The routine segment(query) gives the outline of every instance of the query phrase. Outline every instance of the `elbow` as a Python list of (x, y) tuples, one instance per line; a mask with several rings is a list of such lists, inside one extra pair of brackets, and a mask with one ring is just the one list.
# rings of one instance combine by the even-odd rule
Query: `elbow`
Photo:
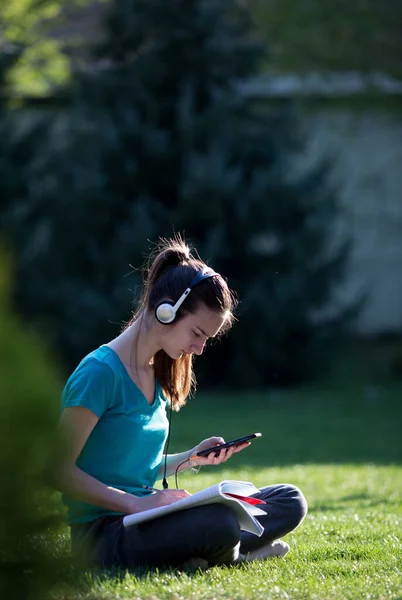
[(65, 492), (68, 488), (73, 475), (74, 465), (67, 463), (52, 463), (47, 465), (44, 473), (44, 481), (47, 486), (51, 488), (60, 492)]

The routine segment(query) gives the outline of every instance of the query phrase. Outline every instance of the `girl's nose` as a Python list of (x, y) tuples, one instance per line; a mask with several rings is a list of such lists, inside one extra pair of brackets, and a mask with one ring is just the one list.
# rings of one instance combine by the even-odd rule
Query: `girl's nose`
[(194, 344), (192, 347), (193, 352), (197, 355), (201, 355), (202, 354), (205, 347), (205, 342), (203, 342), (199, 344)]

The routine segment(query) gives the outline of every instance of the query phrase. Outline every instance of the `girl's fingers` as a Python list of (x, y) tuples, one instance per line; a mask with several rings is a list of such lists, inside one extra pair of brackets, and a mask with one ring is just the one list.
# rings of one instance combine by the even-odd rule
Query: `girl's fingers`
[(235, 447), (230, 447), (227, 451), (226, 453), (225, 460), (228, 460), (233, 454), (235, 450)]
[(228, 448), (223, 448), (220, 452), (218, 456), (215, 456), (215, 453), (212, 453), (203, 458), (198, 459), (200, 465), (217, 465), (227, 461), (234, 453), (239, 451), (251, 444), (248, 442), (238, 446), (232, 446)]
[(225, 451), (223, 450), (221, 450), (218, 456), (215, 456), (213, 453), (212, 458), (213, 464), (219, 464), (221, 458), (224, 454)]
[(219, 464), (225, 462), (232, 456), (234, 449), (235, 448), (231, 447), (227, 449), (223, 449), (220, 453), (218, 457), (216, 457), (216, 463), (214, 464)]
[(238, 452), (242, 450), (251, 445), (251, 442), (245, 442), (245, 443), (238, 445), (235, 447), (234, 448), (234, 452)]

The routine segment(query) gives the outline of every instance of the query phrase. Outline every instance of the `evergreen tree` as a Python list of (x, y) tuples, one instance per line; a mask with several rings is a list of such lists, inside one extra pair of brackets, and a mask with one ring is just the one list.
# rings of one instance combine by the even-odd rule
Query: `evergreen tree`
[(286, 112), (255, 106), (238, 94), (238, 81), (256, 74), (264, 53), (256, 38), (247, 7), (234, 0), (113, 0), (106, 25), (104, 44), (94, 50), (94, 63), (73, 82), (70, 111), (55, 120), (51, 136), (40, 142), (39, 157), (30, 168), (30, 201), (36, 212), (24, 232), (39, 249), (32, 260), (28, 259), (20, 273), (21, 287), (20, 302), (30, 314), (45, 317), (65, 356), (74, 362), (97, 343), (104, 341), (118, 328), (113, 324), (129, 316), (130, 289), (138, 283), (138, 277), (124, 278), (129, 263), (139, 266), (148, 240), (182, 229), (217, 270), (222, 270), (241, 297), (240, 318), (227, 340), (211, 349), (199, 366), (208, 369), (209, 381), (248, 386), (276, 382), (299, 381), (311, 375), (323, 354), (331, 326), (340, 324), (342, 315), (317, 321), (317, 316), (330, 298), (334, 284), (340, 279), (346, 254), (345, 248), (327, 257), (327, 245), (336, 211), (336, 200), (325, 188), (326, 168), (322, 166), (297, 183), (289, 177), (289, 157), (299, 143), (294, 124)]

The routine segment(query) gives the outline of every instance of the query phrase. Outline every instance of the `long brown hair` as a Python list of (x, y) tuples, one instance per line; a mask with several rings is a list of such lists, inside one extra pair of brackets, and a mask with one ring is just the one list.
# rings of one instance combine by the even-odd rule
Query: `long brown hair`
[[(145, 264), (143, 280), (144, 286), (137, 310), (128, 325), (144, 315), (146, 311), (153, 313), (160, 302), (170, 298), (175, 303), (195, 276), (197, 272), (207, 265), (198, 257), (193, 256), (188, 245), (179, 234), (169, 239), (161, 238)], [(173, 409), (177, 411), (185, 404), (187, 396), (194, 391), (196, 386), (191, 355), (184, 355), (177, 359), (173, 359), (163, 350), (159, 350), (153, 358), (155, 374), (162, 388), (164, 394), (170, 403)], [(226, 280), (218, 274), (201, 282), (194, 288), (178, 311), (176, 317), (175, 323), (186, 314), (194, 312), (202, 303), (208, 308), (226, 316), (225, 321), (219, 333), (220, 335), (229, 330), (234, 320), (233, 312), (236, 302), (235, 295), (228, 287)]]

